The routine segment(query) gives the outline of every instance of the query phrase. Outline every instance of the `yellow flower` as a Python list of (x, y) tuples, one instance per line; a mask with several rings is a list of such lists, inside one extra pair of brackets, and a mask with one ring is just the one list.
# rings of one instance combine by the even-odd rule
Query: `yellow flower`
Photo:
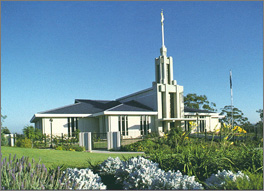
[(185, 132), (181, 135), (184, 136), (186, 133)]
[(233, 145), (234, 143), (235, 142), (231, 142), (230, 145)]
[(217, 129), (216, 132), (219, 132), (220, 130), (221, 129)]
[(223, 139), (227, 140), (228, 138), (228, 136), (227, 136)]
[(184, 140), (189, 139), (189, 137), (185, 137)]

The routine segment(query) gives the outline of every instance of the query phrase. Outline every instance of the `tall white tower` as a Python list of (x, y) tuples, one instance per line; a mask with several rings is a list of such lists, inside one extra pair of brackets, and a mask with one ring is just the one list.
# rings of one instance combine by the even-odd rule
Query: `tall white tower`
[(181, 120), (179, 119), (184, 117), (183, 91), (183, 86), (179, 86), (173, 78), (173, 61), (172, 57), (167, 57), (167, 49), (164, 42), (164, 16), (162, 10), (161, 15), (161, 23), (162, 41), (162, 45), (160, 49), (160, 56), (155, 59), (155, 76), (156, 80), (153, 84), (153, 88), (155, 88), (157, 92), (157, 108), (158, 113), (157, 124), (159, 131), (168, 131), (172, 127), (181, 125)]

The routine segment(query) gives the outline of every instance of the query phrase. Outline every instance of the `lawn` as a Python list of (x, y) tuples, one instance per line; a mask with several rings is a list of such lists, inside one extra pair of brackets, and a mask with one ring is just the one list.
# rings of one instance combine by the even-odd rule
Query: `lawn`
[(122, 159), (122, 157), (129, 158), (134, 156), (143, 155), (141, 154), (115, 154), (93, 153), (84, 152), (68, 151), (52, 150), (48, 149), (37, 149), (25, 148), (13, 147), (1, 146), (1, 148), (2, 158), (7, 157), (9, 157), (10, 152), (12, 157), (16, 154), (17, 158), (21, 158), (23, 156), (28, 156), (31, 161), (33, 157), (35, 161), (39, 161), (39, 159), (41, 159), (41, 163), (43, 163), (47, 166), (45, 167), (49, 167), (53, 168), (58, 166), (65, 165), (65, 167), (74, 168), (87, 168), (88, 166), (88, 162), (86, 162), (90, 159), (93, 164), (100, 161), (102, 162), (110, 156), (114, 158), (114, 157), (118, 157)]

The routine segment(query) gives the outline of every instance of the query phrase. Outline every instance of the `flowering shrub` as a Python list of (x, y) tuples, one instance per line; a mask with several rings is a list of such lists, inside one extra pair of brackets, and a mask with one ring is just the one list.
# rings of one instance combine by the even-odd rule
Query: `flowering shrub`
[(239, 173), (233, 173), (232, 171), (228, 170), (229, 171), (223, 170), (222, 172), (218, 170), (218, 172), (217, 174), (213, 174), (207, 179), (206, 179), (205, 183), (208, 188), (215, 189), (222, 189), (227, 181), (229, 181), (229, 180), (234, 182), (238, 179), (236, 178), (244, 178), (244, 175), (249, 181), (249, 177), (246, 175), (245, 175), (240, 171), (237, 172)]
[(116, 171), (124, 166), (125, 163), (122, 161), (121, 161), (119, 157), (114, 158), (110, 157), (109, 158), (100, 164), (99, 169), (100, 174), (105, 175), (115, 175)]
[(158, 167), (158, 163), (155, 163), (146, 159), (142, 157), (134, 157), (125, 162), (121, 161), (118, 157), (114, 159), (110, 157), (100, 165), (100, 169), (101, 173), (115, 175), (117, 183), (121, 183), (123, 185), (123, 189), (203, 189), (202, 185), (195, 181), (195, 177), (193, 175), (192, 177), (184, 175), (184, 177), (178, 170), (177, 172), (171, 171), (166, 172)]
[[(74, 188), (81, 189), (106, 189), (106, 185), (104, 185), (101, 181), (100, 175), (99, 177), (98, 174), (94, 174), (89, 168), (77, 170), (79, 169), (75, 168), (73, 169), (69, 168), (64, 173), (64, 175), (67, 175), (71, 183), (73, 183), (72, 188), (73, 190)], [(62, 178), (63, 180), (63, 177)]]
[(244, 129), (238, 126), (235, 126), (233, 129), (234, 132), (243, 133), (247, 133)]
[(30, 190), (39, 189), (43, 190), (48, 189), (54, 190), (55, 189), (68, 189), (72, 186), (66, 177), (63, 181), (60, 178), (62, 174), (59, 167), (55, 170), (48, 171), (44, 164), (36, 163), (33, 158), (31, 163), (28, 157), (24, 157), (24, 156), (20, 159), (16, 159), (16, 154), (12, 159), (10, 154), (8, 159), (4, 158), (1, 163), (1, 183), (2, 189), (17, 190)]

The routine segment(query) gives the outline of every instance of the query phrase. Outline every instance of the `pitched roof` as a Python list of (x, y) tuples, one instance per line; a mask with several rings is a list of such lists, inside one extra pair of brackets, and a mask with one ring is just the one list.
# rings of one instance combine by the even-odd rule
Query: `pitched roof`
[(40, 114), (92, 114), (101, 112), (106, 110), (111, 111), (153, 111), (152, 109), (145, 105), (135, 101), (131, 101), (123, 103), (119, 102), (120, 101), (104, 100), (92, 100), (76, 99), (74, 104), (54, 109), (42, 112), (37, 113)]
[(115, 107), (108, 109), (108, 111), (153, 111), (153, 109), (136, 101), (132, 100), (133, 101), (129, 101), (121, 104)]
[(205, 113), (217, 113), (215, 112), (210, 111), (206, 110), (202, 110), (193, 108), (191, 108), (184, 106), (184, 112), (192, 112)]

